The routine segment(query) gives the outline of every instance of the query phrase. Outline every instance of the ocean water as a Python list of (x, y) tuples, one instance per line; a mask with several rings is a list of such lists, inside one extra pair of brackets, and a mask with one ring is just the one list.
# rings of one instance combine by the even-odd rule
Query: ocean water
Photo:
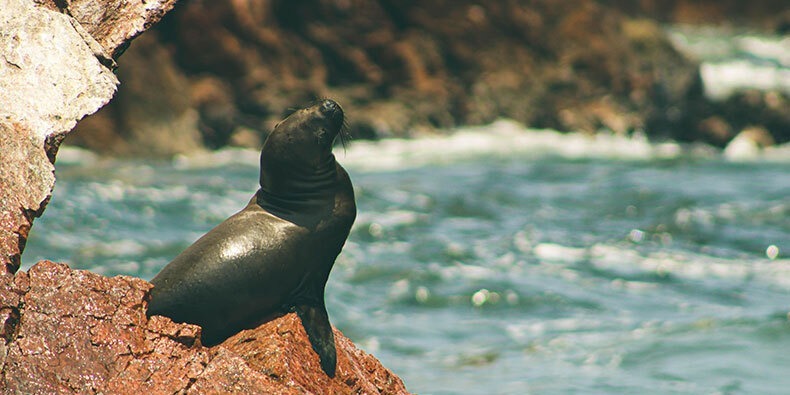
[[(776, 153), (745, 162), (728, 161), (716, 150), (603, 136), (596, 138), (519, 129), (514, 123), (500, 122), (487, 127), (461, 131), (450, 137), (409, 141), (359, 142), (335, 153), (352, 175), (360, 212), (349, 239), (334, 268), (326, 291), (331, 321), (362, 348), (374, 354), (404, 379), (410, 390), (424, 394), (621, 393), (783, 393), (790, 385), (790, 197), (790, 155)], [(150, 279), (172, 258), (209, 229), (243, 207), (257, 187), (257, 151), (228, 150), (165, 162), (96, 159), (84, 152), (66, 150), (58, 163), (56, 191), (44, 216), (35, 223), (24, 259), (25, 266), (45, 258), (68, 262), (74, 267), (110, 275), (123, 274)]]
[[(355, 186), (359, 212), (354, 228), (331, 274), (326, 293), (331, 322), (403, 379), (410, 392), (431, 394), (785, 394), (790, 386), (790, 148), (787, 144), (750, 156), (730, 157), (710, 147), (648, 142), (644, 137), (586, 136), (527, 129), (506, 120), (483, 127), (465, 128), (447, 137), (371, 142), (358, 141), (336, 149), (337, 160), (347, 168)], [(35, 222), (23, 260), (23, 270), (43, 258), (108, 275), (124, 274), (149, 279), (195, 239), (244, 206), (257, 188), (258, 151), (230, 149), (164, 161), (102, 159), (83, 151), (64, 148), (58, 157), (55, 193), (43, 217)]]

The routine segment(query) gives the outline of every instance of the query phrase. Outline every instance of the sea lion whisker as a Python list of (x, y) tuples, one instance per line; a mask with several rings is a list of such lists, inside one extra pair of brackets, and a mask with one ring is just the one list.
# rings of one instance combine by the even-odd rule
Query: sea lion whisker
[(348, 153), (347, 152), (348, 144), (354, 137), (350, 134), (350, 129), (348, 123), (346, 119), (344, 119), (339, 132), (337, 136), (336, 135), (336, 140), (339, 139), (342, 146), (344, 150), (344, 154)]

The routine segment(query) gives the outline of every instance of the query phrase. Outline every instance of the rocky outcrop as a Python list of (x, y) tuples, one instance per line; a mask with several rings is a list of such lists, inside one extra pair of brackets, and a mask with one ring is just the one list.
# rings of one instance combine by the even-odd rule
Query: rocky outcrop
[(191, 88), (188, 80), (176, 66), (169, 51), (157, 41), (157, 31), (151, 31), (136, 39), (129, 50), (124, 54), (122, 65), (117, 69), (117, 74), (122, 83), (117, 96), (113, 99), (112, 104), (80, 122), (78, 129), (69, 138), (71, 142), (93, 150), (112, 155), (170, 156), (200, 150), (203, 146), (198, 129), (198, 111), (192, 107)]
[(649, 17), (664, 22), (688, 24), (723, 24), (747, 26), (781, 33), (781, 25), (789, 20), (790, 11), (785, 0), (753, 0), (749, 1), (735, 0), (601, 0), (602, 2), (615, 7), (629, 14)]
[[(671, 129), (687, 127), (689, 102), (703, 100), (697, 65), (674, 50), (660, 28), (650, 20), (629, 17), (600, 1), (525, 0), (504, 2), (454, 1), (393, 1), (377, 0), (345, 1), (221, 0), (184, 3), (155, 28), (157, 41), (129, 48), (128, 55), (156, 53), (139, 64), (122, 66), (118, 75), (129, 78), (130, 85), (145, 85), (162, 97), (181, 92), (184, 86), (157, 78), (134, 82), (130, 79), (147, 78), (143, 71), (122, 71), (126, 67), (171, 69), (189, 83), (189, 107), (195, 110), (203, 144), (210, 148), (239, 143), (256, 144), (291, 105), (329, 96), (340, 101), (349, 115), (351, 133), (355, 138), (396, 136), (464, 124), (482, 124), (504, 116), (531, 126), (593, 132), (603, 128), (624, 134), (639, 129), (654, 135), (667, 135)], [(158, 144), (124, 119), (130, 111), (139, 119), (139, 102), (149, 97), (143, 91), (120, 89), (117, 100), (97, 115), (99, 128), (81, 123), (78, 143), (104, 152), (148, 155), (163, 151)], [(161, 106), (145, 114), (158, 119), (180, 119), (181, 105)], [(105, 139), (111, 144), (93, 147), (89, 142), (109, 129), (121, 137)], [(172, 130), (186, 130), (181, 123), (174, 121)]]
[(704, 141), (723, 147), (732, 141), (740, 131), (754, 127), (758, 127), (763, 130), (773, 142), (780, 143), (790, 142), (790, 97), (787, 93), (776, 91), (761, 91), (752, 89), (737, 92), (721, 101), (703, 101), (690, 103), (688, 125), (685, 130), (675, 130), (671, 137), (683, 141)]
[(14, 273), (19, 267), (21, 254), (34, 217), (41, 216), (54, 184), (53, 163), (60, 143), (80, 118), (94, 112), (112, 98), (118, 81), (112, 71), (116, 58), (131, 39), (160, 19), (163, 14), (174, 6), (175, 0), (165, 0), (150, 2), (130, 2), (118, 0), (61, 2), (49, 0), (5, 0), (0, 10), (0, 154), (0, 266), (0, 274)]
[[(749, 89), (740, 89), (720, 97), (708, 99), (686, 101), (687, 108), (680, 128), (674, 129), (669, 136), (682, 141), (702, 141), (723, 147), (732, 142), (741, 131), (756, 127), (765, 131), (773, 142), (780, 143), (790, 142), (790, 95), (782, 89), (765, 90)], [(648, 18), (664, 23), (691, 25), (711, 25), (727, 27), (736, 31), (759, 31), (771, 34), (786, 35), (790, 30), (790, 8), (785, 0), (756, 0), (752, 1), (726, 0), (600, 0), (605, 3), (633, 17)]]
[(71, 270), (65, 265), (43, 260), (28, 271), (0, 278), (0, 388), (11, 393), (69, 394), (74, 393), (159, 393), (332, 394), (407, 394), (403, 382), (373, 357), (355, 348), (352, 342), (335, 329), (338, 354), (337, 376), (330, 379), (323, 371), (296, 314), (289, 314), (254, 329), (241, 332), (215, 347), (207, 348), (200, 345), (200, 327), (187, 324), (177, 324), (161, 316), (146, 317), (145, 311), (151, 284), (139, 279), (121, 276), (109, 278), (81, 270)]

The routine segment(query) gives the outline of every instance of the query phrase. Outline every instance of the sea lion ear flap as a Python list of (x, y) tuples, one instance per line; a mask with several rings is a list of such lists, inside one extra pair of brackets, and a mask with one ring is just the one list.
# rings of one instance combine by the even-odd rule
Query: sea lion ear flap
[(333, 378), (335, 375), (337, 358), (334, 337), (331, 325), (328, 319), (328, 315), (324, 306), (318, 306), (298, 305), (295, 309), (302, 322), (314, 351), (318, 354), (322, 368), (329, 377)]

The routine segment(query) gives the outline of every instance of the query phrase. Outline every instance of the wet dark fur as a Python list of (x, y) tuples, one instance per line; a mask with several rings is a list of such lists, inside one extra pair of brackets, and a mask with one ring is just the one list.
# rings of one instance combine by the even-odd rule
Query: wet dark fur
[(332, 267), (345, 242), (356, 215), (353, 190), (349, 177), (331, 153), (333, 141), (338, 137), (344, 142), (345, 117), (339, 106), (331, 100), (323, 100), (293, 113), (277, 125), (264, 143), (261, 156), (261, 187), (245, 208), (214, 228), (179, 255), (155, 277), (148, 314), (167, 316), (178, 322), (187, 322), (203, 326), (202, 341), (205, 345), (218, 344), (241, 330), (250, 328), (290, 311), (297, 312), (307, 332), (313, 348), (319, 355), (323, 370), (330, 376), (335, 376), (336, 354), (333, 335), (324, 304), (324, 288)]

